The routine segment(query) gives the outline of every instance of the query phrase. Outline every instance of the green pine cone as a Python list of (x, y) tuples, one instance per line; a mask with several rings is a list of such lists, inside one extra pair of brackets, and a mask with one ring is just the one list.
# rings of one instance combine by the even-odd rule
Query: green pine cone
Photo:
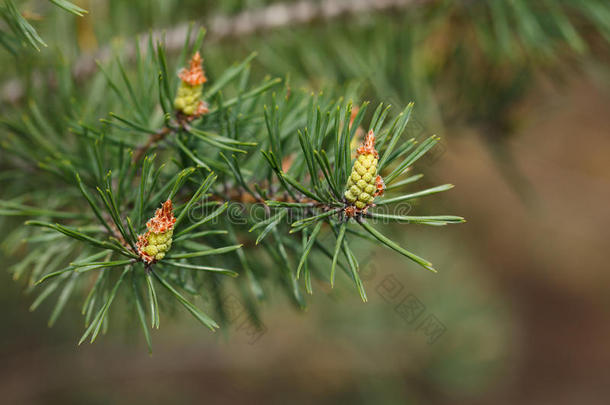
[(200, 100), (202, 93), (202, 89), (203, 85), (198, 85), (192, 86), (185, 82), (181, 82), (178, 92), (174, 101), (174, 107), (186, 115), (194, 115), (198, 110), (200, 104)]
[(148, 255), (157, 261), (161, 260), (165, 255), (167, 251), (171, 248), (173, 232), (173, 229), (171, 229), (161, 233), (157, 233), (151, 232), (147, 235), (146, 241), (147, 239), (148, 244), (141, 249), (142, 252)]
[(377, 168), (378, 160), (374, 153), (360, 154), (355, 162), (348, 180), (344, 195), (347, 201), (355, 205), (358, 209), (362, 209), (371, 204), (373, 200), (377, 188), (376, 186)]

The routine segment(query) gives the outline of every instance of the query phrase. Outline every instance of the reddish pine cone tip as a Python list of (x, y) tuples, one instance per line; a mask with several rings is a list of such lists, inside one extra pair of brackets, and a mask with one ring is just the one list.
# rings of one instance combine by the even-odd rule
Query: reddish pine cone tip
[(173, 214), (173, 209), (172, 202), (169, 198), (167, 201), (163, 203), (162, 208), (157, 209), (154, 217), (149, 220), (146, 224), (147, 229), (152, 232), (157, 233), (162, 233), (167, 231), (173, 229), (176, 219)]
[(182, 81), (192, 86), (200, 85), (206, 82), (207, 80), (202, 67), (202, 59), (199, 52), (197, 51), (190, 60), (188, 69), (182, 69), (178, 75)]
[(357, 153), (358, 155), (367, 154), (374, 154), (377, 159), (380, 156), (375, 148), (375, 136), (373, 130), (370, 130), (365, 137), (365, 139), (361, 146), (357, 149)]

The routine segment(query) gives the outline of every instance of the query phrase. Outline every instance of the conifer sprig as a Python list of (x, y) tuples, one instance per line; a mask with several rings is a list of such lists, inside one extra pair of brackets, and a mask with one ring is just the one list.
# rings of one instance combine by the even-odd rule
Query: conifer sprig
[[(370, 222), (393, 222), (417, 224), (444, 225), (463, 222), (463, 218), (449, 215), (437, 216), (407, 216), (376, 212), (377, 203), (384, 205), (405, 201), (450, 188), (445, 186), (412, 194), (401, 194), (393, 198), (374, 198), (376, 172), (370, 176), (372, 190), (365, 203), (361, 203), (356, 196), (352, 201), (349, 186), (352, 180), (346, 181), (352, 165), (352, 142), (358, 131), (363, 132), (362, 128), (357, 128), (368, 105), (362, 106), (349, 125), (353, 105), (339, 102), (322, 109), (309, 108), (306, 126), (299, 133), (299, 143), (289, 147), (287, 141), (281, 148), (262, 152), (278, 180), (278, 186), (293, 197), (293, 201), (268, 200), (266, 204), (276, 209), (293, 210), (298, 209), (302, 217), (292, 222), (290, 233), (299, 232), (307, 236), (307, 241), (298, 256), (297, 279), (324, 224), (336, 235), (336, 246), (333, 253), (330, 280), (334, 284), (335, 270), (342, 254), (351, 273), (351, 277), (360, 291), (361, 297), (367, 299), (357, 272), (358, 263), (349, 246), (351, 238), (346, 236), (347, 227), (359, 226), (382, 244), (398, 252), (431, 271), (436, 271), (429, 262), (403, 248), (372, 226)], [(408, 123), (413, 105), (409, 104), (394, 120), (387, 121), (387, 109), (381, 103), (377, 108), (370, 123), (368, 135), (358, 151), (376, 161), (379, 156), (379, 166), (385, 168), (379, 173), (388, 185), (403, 178), (410, 180), (406, 184), (419, 180), (403, 176), (439, 140), (435, 135), (418, 144), (415, 139), (399, 142)], [(283, 158), (292, 153), (297, 156), (289, 168), (283, 169), (280, 164)], [(379, 132), (378, 153), (374, 147), (374, 130)], [(269, 221), (268, 226), (278, 226), (278, 221)], [(273, 143), (273, 134), (270, 130), (268, 143)], [(345, 196), (339, 193), (348, 185)]]
[[(83, 292), (85, 331), (80, 341), (95, 341), (106, 329), (112, 308), (130, 302), (150, 347), (150, 329), (159, 327), (162, 309), (173, 302), (181, 305), (199, 321), (212, 330), (228, 322), (223, 298), (229, 288), (236, 288), (255, 323), (258, 318), (256, 301), (267, 298), (270, 286), (278, 284), (298, 307), (306, 307), (303, 290), (312, 295), (317, 280), (335, 285), (339, 270), (354, 283), (364, 301), (367, 297), (359, 273), (360, 239), (375, 241), (402, 254), (427, 269), (434, 270), (431, 263), (398, 245), (374, 224), (380, 222), (439, 225), (463, 222), (463, 218), (447, 215), (424, 216), (406, 215), (381, 208), (449, 189), (449, 185), (413, 192), (404, 190), (422, 177), (405, 174), (439, 139), (433, 136), (422, 141), (403, 138), (414, 105), (410, 104), (393, 119), (390, 107), (380, 104), (369, 118), (366, 102), (357, 109), (344, 100), (279, 86), (278, 78), (251, 84), (249, 72), (252, 56), (218, 74), (205, 72), (200, 56), (204, 30), (195, 38), (187, 37), (183, 54), (175, 63), (166, 57), (162, 44), (149, 41), (146, 50), (138, 50), (133, 70), (118, 60), (110, 66), (101, 66), (98, 80), (109, 85), (111, 92), (103, 97), (85, 97), (79, 113), (68, 113), (60, 120), (48, 116), (34, 103), (24, 120), (1, 123), (12, 134), (3, 140), (3, 148), (11, 152), (11, 161), (38, 174), (37, 196), (22, 192), (15, 181), (11, 197), (0, 202), (0, 215), (35, 217), (26, 231), (19, 228), (14, 232), (27, 240), (28, 254), (12, 271), (16, 279), (29, 274), (29, 289), (43, 288), (31, 307), (36, 308), (55, 294), (59, 295), (49, 323), (54, 323), (70, 297)], [(212, 308), (201, 309), (189, 296), (210, 297)], [(346, 189), (356, 184), (366, 197), (347, 198)], [(367, 174), (353, 174), (359, 170), (357, 156), (367, 156)], [(43, 207), (34, 205), (44, 195), (53, 195)], [(52, 193), (48, 185), (59, 180), (63, 185)], [(112, 111), (100, 121), (95, 112)], [(383, 179), (388, 188), (382, 198)]]
[[(46, 47), (47, 45), (36, 30), (17, 8), (14, 0), (3, 0), (3, 4), (0, 4), (0, 15), (6, 24), (10, 32), (8, 32), (0, 28), (0, 45), (13, 54), (17, 55), (21, 44), (27, 44), (39, 52), (41, 46)], [(78, 16), (83, 16), (87, 11), (66, 0), (49, 0), (52, 4)]]
[[(52, 315), (51, 324), (57, 318), (77, 282), (83, 285), (89, 284), (90, 274), (97, 273), (96, 280), (89, 294), (82, 311), (86, 316), (86, 330), (80, 341), (90, 338), (91, 342), (95, 341), (103, 324), (107, 321), (109, 309), (118, 293), (122, 292), (131, 300), (141, 303), (142, 285), (147, 287), (153, 327), (159, 327), (157, 295), (155, 288), (155, 280), (202, 323), (213, 330), (218, 327), (217, 323), (186, 298), (177, 288), (195, 293), (188, 285), (198, 280), (198, 274), (207, 272), (234, 277), (239, 273), (223, 267), (206, 265), (204, 260), (210, 260), (209, 256), (228, 253), (237, 250), (242, 245), (216, 246), (190, 242), (188, 238), (176, 238), (173, 246), (165, 240), (161, 241), (161, 236), (175, 228), (178, 236), (199, 232), (201, 238), (200, 226), (208, 221), (200, 221), (190, 224), (187, 212), (194, 202), (212, 186), (215, 176), (210, 173), (201, 183), (195, 194), (176, 212), (177, 219), (172, 216), (170, 199), (164, 204), (163, 215), (158, 211), (156, 216), (149, 221), (147, 234), (137, 238), (131, 217), (120, 215), (124, 210), (123, 204), (117, 204), (114, 190), (110, 186), (103, 191), (98, 187), (98, 198), (93, 198), (77, 175), (77, 180), (84, 198), (103, 226), (84, 229), (77, 224), (65, 225), (40, 221), (29, 221), (25, 224), (51, 229), (73, 239), (69, 252), (76, 258), (70, 261), (67, 257), (52, 266), (48, 266), (49, 272), (35, 275), (40, 278), (32, 284), (46, 286), (33, 306), (35, 308), (63, 283), (64, 287)], [(176, 198), (180, 185), (185, 183), (197, 170), (180, 171), (167, 198)], [(53, 252), (53, 246), (63, 246), (63, 242), (52, 238), (41, 243)], [(139, 190), (133, 188), (132, 195), (123, 197), (126, 204), (130, 201), (137, 202)], [(50, 213), (53, 217), (72, 218), (69, 212), (41, 212), (46, 216)], [(111, 283), (102, 280), (114, 279), (107, 271), (122, 269), (119, 277)], [(132, 285), (131, 289), (120, 288), (125, 278), (130, 278)], [(148, 341), (149, 332), (147, 323), (141, 323)], [(151, 258), (149, 248), (154, 244), (156, 250)], [(31, 213), (25, 211), (10, 214), (26, 215)], [(138, 316), (143, 316), (144, 310), (138, 307)], [(69, 262), (65, 267), (55, 271), (64, 262)], [(142, 247), (141, 240), (146, 240), (147, 244)], [(162, 249), (166, 249), (163, 255), (158, 254)], [(171, 255), (164, 255), (171, 248)], [(160, 248), (162, 242), (167, 248)], [(164, 220), (169, 226), (162, 225)], [(78, 222), (82, 218), (73, 218)], [(147, 166), (152, 159), (147, 159)]]

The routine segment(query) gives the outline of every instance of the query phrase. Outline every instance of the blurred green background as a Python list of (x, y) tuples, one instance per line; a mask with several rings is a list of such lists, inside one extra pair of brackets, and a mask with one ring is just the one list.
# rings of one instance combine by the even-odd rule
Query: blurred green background
[[(549, 12), (524, 1), (502, 2), (500, 9), (489, 2), (446, 1), (396, 2), (396, 7), (376, 9), (383, 1), (356, 1), (341, 15), (264, 24), (248, 31), (254, 17), (239, 13), (275, 9), (280, 18), (285, 3), (262, 1), (93, 0), (76, 2), (90, 12), (81, 19), (38, 1), (22, 1), (19, 8), (36, 17), (34, 23), (50, 47), (15, 57), (0, 50), (1, 111), (18, 111), (28, 98), (37, 97), (49, 71), (66, 66), (83, 86), (87, 86), (87, 67), (93, 59), (122, 52), (135, 35), (165, 29), (171, 49), (171, 38), (190, 20), (210, 28), (202, 54), (210, 77), (256, 50), (253, 74), (288, 77), (291, 85), (316, 91), (332, 87), (339, 94), (400, 105), (416, 101), (415, 132), (442, 136), (442, 146), (418, 167), (429, 183), (452, 182), (457, 188), (413, 207), (420, 213), (443, 211), (464, 216), (469, 222), (444, 229), (397, 226), (393, 231), (396, 238), (436, 264), (440, 274), (425, 273), (387, 250), (361, 252), (367, 259), (361, 272), (371, 301), (364, 305), (352, 289), (315, 285), (307, 312), (297, 312), (279, 293), (261, 305), (265, 332), (254, 336), (239, 316), (230, 330), (212, 335), (178, 311), (175, 318), (162, 318), (163, 328), (154, 332), (154, 355), (150, 357), (132, 317), (114, 317), (115, 328), (94, 345), (76, 346), (82, 323), (78, 303), (72, 302), (53, 329), (46, 328), (49, 308), (28, 312), (32, 300), (5, 270), (0, 272), (0, 393), (5, 404), (315, 403), (504, 404), (607, 404), (610, 393), (610, 302), (607, 295), (610, 277), (603, 251), (608, 245), (610, 185), (610, 81), (608, 31), (599, 28), (610, 14), (604, 2), (584, 1), (567, 12), (579, 34), (550, 29)], [(25, 65), (32, 70), (18, 90), (6, 85)], [(25, 218), (0, 219), (1, 235), (19, 226)], [(2, 257), (12, 241), (4, 239), (0, 256), (5, 269), (20, 257)], [(291, 7), (296, 16), (307, 14), (307, 4), (321, 4), (305, 1)], [(512, 34), (501, 34), (502, 20)], [(547, 2), (563, 7), (567, 1)]]

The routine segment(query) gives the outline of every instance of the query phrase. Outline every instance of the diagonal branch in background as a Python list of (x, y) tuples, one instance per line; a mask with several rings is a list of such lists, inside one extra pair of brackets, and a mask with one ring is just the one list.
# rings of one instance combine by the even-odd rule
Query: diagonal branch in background
[[(380, 12), (396, 9), (405, 9), (435, 3), (439, 0), (328, 0), (317, 2), (309, 0), (302, 0), (295, 2), (273, 4), (257, 10), (247, 10), (232, 16), (217, 16), (204, 23), (208, 30), (208, 40), (215, 41), (245, 36), (259, 32), (339, 18), (348, 16), (374, 12)], [(75, 63), (71, 73), (77, 81), (86, 79), (97, 70), (96, 61), (105, 62), (111, 59), (113, 55), (113, 49), (107, 46), (92, 54), (82, 55)], [(185, 37), (188, 31), (188, 24), (181, 24), (169, 30), (157, 30), (152, 32), (153, 40), (159, 40), (164, 39), (168, 51), (180, 49), (183, 45)], [(19, 79), (12, 79), (2, 84), (0, 88), (0, 105), (4, 103), (17, 103), (24, 97), (24, 87)], [(44, 80), (47, 75), (40, 72), (36, 72), (32, 75), (34, 84), (38, 86), (44, 82), (53, 83), (53, 80)], [(134, 42), (126, 44), (126, 54), (131, 59), (135, 54), (136, 47)], [(140, 35), (141, 49), (146, 49), (148, 33)]]
[(168, 135), (174, 132), (170, 127), (165, 126), (161, 129), (153, 134), (150, 135), (149, 138), (145, 144), (138, 147), (135, 152), (133, 158), (134, 163), (138, 162), (142, 157), (152, 146), (161, 141)]
[(178, 130), (184, 130), (189, 128), (189, 123), (196, 119), (201, 118), (200, 114), (188, 116), (177, 111), (177, 121), (176, 121), (165, 126), (155, 132), (150, 134), (149, 138), (145, 144), (138, 147), (135, 151), (133, 159), (134, 163), (138, 162), (151, 147), (162, 141), (169, 135), (175, 134)]

